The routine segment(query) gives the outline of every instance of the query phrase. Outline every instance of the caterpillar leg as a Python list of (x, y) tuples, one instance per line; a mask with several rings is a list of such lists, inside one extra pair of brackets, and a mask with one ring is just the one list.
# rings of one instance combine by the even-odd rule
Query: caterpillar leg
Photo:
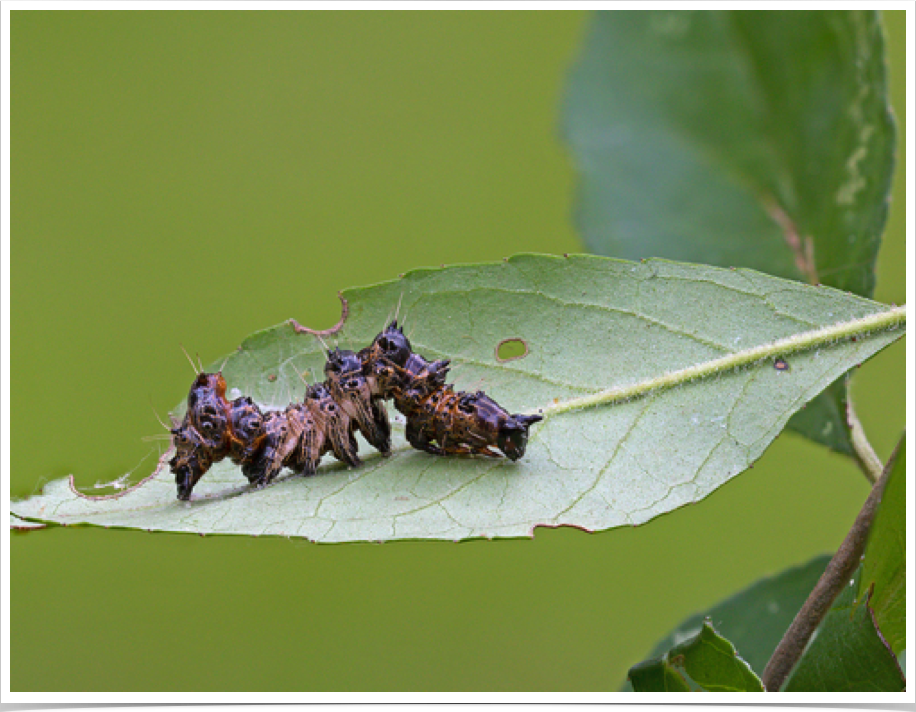
[(283, 459), (279, 456), (277, 450), (268, 446), (257, 462), (245, 473), (249, 480), (250, 484), (256, 488), (261, 488), (267, 486), (277, 475), (282, 470), (283, 464)]
[(358, 429), (372, 446), (384, 455), (390, 454), (390, 423), (384, 406), (380, 399), (357, 399), (350, 397), (348, 413), (352, 418)]
[(486, 444), (480, 445), (475, 445), (465, 442), (455, 442), (450, 440), (447, 435), (443, 435), (441, 442), (441, 446), (442, 452), (446, 455), (452, 455), (465, 456), (480, 455), (499, 458), (500, 454), (490, 449)]
[(381, 397), (381, 388), (374, 368), (367, 368), (359, 354), (349, 350), (334, 349), (328, 355), (324, 370), (327, 377), (325, 389), (338, 407), (351, 421), (351, 429), (358, 429), (372, 446), (384, 454), (390, 451), (390, 426)]
[(445, 455), (446, 453), (443, 449), (433, 444), (425, 430), (408, 420), (405, 431), (405, 435), (410, 445), (417, 449), (436, 455)]
[(357, 454), (357, 444), (352, 432), (350, 417), (334, 400), (330, 391), (324, 384), (313, 384), (308, 390), (306, 395), (307, 405), (312, 414), (315, 421), (325, 434), (326, 441), (335, 458), (344, 462), (351, 466), (357, 466), (361, 462)]
[(275, 412), (268, 414), (264, 427), (266, 438), (266, 444), (252, 471), (254, 478), (249, 475), (249, 480), (257, 487), (266, 486), (277, 476), (284, 466), (288, 465), (295, 469), (299, 469), (300, 464), (297, 460), (296, 455), (304, 425), (303, 416), (299, 406), (291, 406), (284, 412)]
[(329, 422), (329, 430), (328, 435), (334, 457), (352, 467), (358, 466), (361, 462), (357, 454), (358, 446), (355, 437), (346, 420), (340, 419), (335, 419)]
[(297, 472), (306, 476), (314, 475), (324, 450), (325, 438), (323, 433), (316, 425), (315, 421), (307, 415), (304, 427), (295, 457)]
[(372, 419), (376, 427), (377, 436), (375, 440), (369, 442), (384, 456), (390, 455), (391, 447), (391, 427), (387, 412), (382, 399), (374, 399), (371, 403), (371, 407)]

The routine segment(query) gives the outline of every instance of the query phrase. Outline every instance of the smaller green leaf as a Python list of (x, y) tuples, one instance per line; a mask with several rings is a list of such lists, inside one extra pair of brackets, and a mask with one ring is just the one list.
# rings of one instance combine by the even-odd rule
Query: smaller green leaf
[(862, 568), (839, 596), (819, 627), (804, 653), (782, 689), (786, 691), (902, 691), (905, 686), (905, 679), (895, 656), (877, 631), (867, 598), (857, 600), (856, 595)]
[(687, 692), (692, 690), (680, 672), (670, 665), (663, 659), (655, 659), (643, 662), (633, 667), (629, 672), (629, 679), (636, 691), (643, 692), (659, 691), (666, 692)]
[(733, 645), (713, 628), (709, 620), (705, 620), (700, 630), (694, 637), (671, 648), (666, 654), (655, 660), (641, 663), (630, 670), (629, 677), (636, 691), (685, 691), (691, 689), (685, 675), (695, 684), (697, 689), (709, 691), (763, 691), (762, 683), (746, 662), (737, 653)]
[(860, 599), (872, 589), (869, 604), (873, 612), (876, 626), (893, 651), (898, 654), (906, 647), (905, 630), (906, 586), (905, 578), (906, 524), (906, 463), (904, 438), (901, 442), (867, 541), (858, 593)]
[[(803, 565), (787, 569), (774, 576), (760, 579), (747, 588), (707, 610), (687, 618), (654, 647), (648, 657), (655, 658), (700, 629), (705, 618), (712, 620), (718, 631), (734, 644), (744, 660), (755, 670), (763, 670), (785, 631), (823, 572), (831, 556), (822, 555)], [(622, 690), (632, 691), (628, 682)]]

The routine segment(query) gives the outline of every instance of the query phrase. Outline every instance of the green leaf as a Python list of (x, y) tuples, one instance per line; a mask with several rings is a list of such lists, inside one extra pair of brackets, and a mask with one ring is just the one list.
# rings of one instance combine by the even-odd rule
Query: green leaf
[[(691, 638), (702, 628), (704, 620), (710, 620), (719, 632), (731, 642), (752, 670), (763, 671), (775, 648), (826, 567), (831, 556), (820, 556), (804, 565), (788, 569), (775, 576), (761, 579), (745, 589), (705, 611), (687, 618), (653, 648), (648, 658), (658, 658), (680, 641)], [(628, 684), (623, 690), (629, 691)]]
[(860, 598), (872, 591), (869, 602), (878, 629), (893, 651), (898, 654), (905, 648), (906, 581), (905, 576), (906, 533), (906, 460), (904, 439), (901, 443), (871, 529), (865, 551), (858, 593)]
[(861, 574), (861, 567), (855, 577), (839, 596), (825, 617), (805, 651), (783, 687), (782, 691), (903, 691), (905, 680), (896, 657), (876, 630), (867, 597), (856, 600), (857, 585)]
[(762, 683), (749, 666), (737, 653), (731, 642), (717, 633), (709, 621), (704, 620), (700, 629), (692, 638), (673, 647), (657, 660), (642, 663), (630, 669), (629, 678), (636, 692), (659, 691), (685, 691), (691, 688), (681, 671), (692, 680), (699, 689), (709, 691), (763, 691)]
[(661, 659), (645, 661), (631, 668), (628, 674), (628, 683), (631, 691), (648, 692), (687, 692), (693, 690), (680, 671), (666, 661)]
[[(343, 347), (358, 348), (370, 342), (399, 304), (415, 349), (430, 358), (451, 358), (457, 388), (483, 388), (512, 412), (543, 412), (546, 420), (534, 427), (526, 456), (515, 464), (503, 459), (439, 458), (410, 449), (396, 431), (393, 457), (383, 459), (365, 449), (363, 466), (352, 470), (324, 463), (315, 478), (291, 477), (262, 490), (251, 492), (237, 468), (223, 461), (201, 480), (190, 503), (177, 502), (173, 480), (163, 466), (140, 486), (103, 499), (82, 496), (64, 479), (50, 483), (42, 496), (12, 503), (13, 513), (25, 519), (186, 532), (295, 536), (326, 542), (423, 538), (516, 537), (530, 535), (537, 525), (571, 525), (593, 530), (636, 524), (703, 498), (753, 463), (782, 429), (789, 416), (841, 374), (904, 334), (905, 311), (826, 288), (816, 288), (752, 272), (655, 261), (640, 264), (590, 256), (519, 255), (505, 262), (413, 271), (400, 280), (346, 291), (350, 315), (336, 339)], [(284, 324), (253, 335), (220, 363), (228, 384), (266, 407), (279, 408), (304, 394), (303, 378), (320, 378), (325, 357), (317, 340)], [(530, 351), (524, 358), (501, 362), (495, 357), (498, 344), (507, 338), (524, 339)], [(786, 369), (773, 368), (777, 355), (785, 360)]]
[[(885, 222), (893, 165), (895, 133), (887, 94), (884, 43), (877, 12), (633, 11), (596, 13), (582, 55), (572, 75), (565, 113), (566, 131), (582, 176), (579, 217), (586, 244), (595, 252), (634, 259), (661, 256), (687, 261), (746, 266), (788, 278), (820, 282), (866, 296), (874, 292), (874, 264)], [(808, 264), (808, 240), (815, 262)]]
[[(583, 53), (572, 74), (565, 109), (565, 129), (580, 175), (577, 218), (587, 248), (594, 253), (631, 259), (658, 257), (724, 266), (744, 266), (772, 274), (871, 296), (875, 286), (875, 263), (887, 214), (896, 135), (889, 105), (883, 36), (876, 12), (636, 11), (595, 13)], [(789, 424), (799, 432), (840, 452), (853, 453), (845, 420), (843, 383), (838, 383)]]

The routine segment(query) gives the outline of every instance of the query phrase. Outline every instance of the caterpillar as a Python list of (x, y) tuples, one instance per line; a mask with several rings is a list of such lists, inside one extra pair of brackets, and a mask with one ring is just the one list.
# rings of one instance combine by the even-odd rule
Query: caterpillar
[(254, 486), (261, 487), (270, 483), (284, 467), (298, 474), (313, 475), (322, 457), (328, 453), (350, 466), (360, 465), (356, 432), (385, 457), (391, 453), (391, 427), (384, 401), (391, 400), (406, 420), (405, 436), (412, 447), (436, 455), (477, 455), (501, 457), (494, 447), (513, 462), (525, 454), (530, 426), (543, 418), (539, 415), (510, 414), (482, 391), (463, 392), (446, 383), (449, 360), (429, 361), (415, 352), (395, 319), (369, 345), (358, 352), (336, 348), (328, 352), (324, 369), (325, 381), (309, 385), (302, 402), (290, 404), (285, 410), (263, 412), (247, 395), (228, 401), (223, 373), (198, 373), (188, 394), (186, 414), (180, 424), (170, 430), (176, 454), (168, 461), (176, 482), (179, 500), (189, 500), (194, 487), (211, 466), (228, 457)]

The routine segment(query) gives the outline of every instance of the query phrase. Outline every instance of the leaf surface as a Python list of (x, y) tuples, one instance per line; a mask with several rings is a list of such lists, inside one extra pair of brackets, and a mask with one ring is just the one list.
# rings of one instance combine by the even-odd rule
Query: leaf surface
[[(504, 459), (438, 458), (409, 448), (396, 429), (393, 457), (383, 459), (363, 448), (364, 465), (351, 471), (337, 464), (323, 464), (314, 478), (290, 477), (256, 492), (230, 462), (219, 463), (201, 480), (190, 503), (177, 502), (164, 455), (156, 472), (137, 487), (103, 499), (82, 496), (65, 479), (49, 483), (41, 496), (13, 503), (12, 512), (23, 519), (185, 532), (294, 536), (325, 542), (427, 538), (514, 537), (530, 535), (537, 525), (571, 525), (590, 530), (637, 524), (704, 497), (756, 461), (793, 413), (842, 373), (903, 335), (906, 312), (824, 287), (817, 288), (752, 272), (655, 261), (640, 264), (590, 256), (519, 255), (506, 262), (413, 271), (400, 280), (346, 291), (350, 316), (336, 338), (342, 347), (359, 348), (370, 342), (399, 304), (416, 351), (430, 358), (452, 358), (455, 387), (470, 390), (481, 387), (512, 412), (544, 412), (545, 420), (533, 428), (526, 456), (515, 464)], [(256, 333), (213, 369), (221, 366), (233, 397), (244, 392), (264, 407), (279, 408), (304, 395), (304, 380), (320, 378), (325, 357), (317, 340), (284, 324)], [(530, 351), (524, 358), (501, 362), (495, 357), (498, 344), (506, 338), (524, 339)], [(776, 355), (783, 357), (785, 369), (774, 368)]]

